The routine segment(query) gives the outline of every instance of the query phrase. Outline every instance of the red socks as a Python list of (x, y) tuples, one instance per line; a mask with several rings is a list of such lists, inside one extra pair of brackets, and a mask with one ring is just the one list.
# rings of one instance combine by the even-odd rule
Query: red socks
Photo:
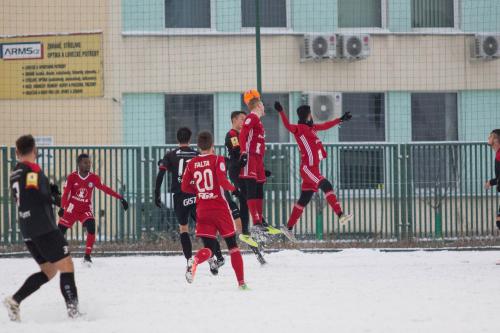
[(85, 253), (86, 255), (90, 255), (91, 254), (96, 237), (95, 234), (93, 234), (87, 233), (86, 242), (86, 248)]
[(295, 204), (295, 205), (289, 218), (287, 226), (289, 229), (293, 228), (295, 224), (296, 224), (303, 212), (304, 208), (305, 207), (298, 205), (300, 204)]
[(333, 209), (336, 214), (336, 215), (340, 216), (342, 213), (342, 209), (339, 203), (338, 203), (336, 195), (332, 192), (334, 191), (329, 191), (331, 192), (325, 193), (326, 200)]
[(252, 216), (252, 220), (254, 225), (263, 223), (262, 222), (262, 215), (259, 214), (259, 203), (258, 203), (260, 199), (251, 199), (247, 200), (247, 203), (250, 214)]
[(244, 280), (244, 268), (242, 256), (239, 248), (237, 247), (236, 247), (229, 250), (230, 255), (231, 259), (231, 263), (236, 275), (237, 281), (238, 279), (238, 284), (241, 285), (245, 283)]

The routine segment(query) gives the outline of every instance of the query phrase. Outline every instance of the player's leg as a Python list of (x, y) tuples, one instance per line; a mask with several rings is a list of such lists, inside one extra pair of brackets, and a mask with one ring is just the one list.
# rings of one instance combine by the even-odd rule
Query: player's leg
[(246, 191), (247, 202), (250, 215), (252, 218), (253, 225), (262, 224), (262, 216), (259, 215), (258, 208), (258, 200), (257, 189), (258, 185), (256, 179), (244, 179)]
[(235, 235), (224, 238), (230, 255), (231, 260), (231, 264), (235, 273), (238, 283), (241, 288), (246, 288), (244, 277), (244, 268), (243, 259), (239, 248), (237, 244)]
[(69, 228), (67, 226), (60, 223), (59, 222), (58, 227), (59, 229), (64, 236), (66, 236), (67, 231)]
[(250, 235), (249, 228), (249, 214), (247, 202), (246, 192), (245, 185), (243, 181), (239, 179), (237, 174), (231, 175), (231, 181), (239, 188), (240, 194), (238, 198), (239, 204), (239, 208), (241, 223), (241, 233), (244, 235)]
[(335, 213), (339, 217), (339, 221), (342, 225), (348, 222), (352, 219), (352, 214), (344, 214), (340, 204), (338, 201), (336, 196), (333, 191), (333, 187), (331, 183), (326, 179), (322, 179), (319, 184), (319, 188), (325, 193), (325, 197), (329, 205), (331, 206)]
[(293, 228), (296, 224), (301, 216), (303, 212), (305, 207), (309, 204), (315, 192), (311, 190), (302, 190), (299, 198), (293, 208), (290, 216), (286, 226), (281, 228), (282, 232), (284, 233), (286, 237), (293, 241), (296, 240), (292, 232)]
[(32, 241), (26, 241), (26, 247), (34, 259), (38, 264), (40, 268), (39, 272), (35, 273), (28, 277), (20, 288), (10, 297), (5, 298), (4, 303), (8, 311), (9, 317), (12, 321), (20, 321), (20, 311), (19, 307), (21, 302), (39, 289), (44, 284), (54, 277), (57, 273), (57, 269), (42, 256)]
[(179, 225), (180, 239), (183, 253), (187, 261), (192, 258), (192, 244), (191, 239), (189, 233), (189, 224), (188, 226), (190, 211), (195, 207), (193, 198), (193, 205), (190, 205), (192, 198), (179, 194), (174, 194), (174, 209)]
[(67, 230), (71, 228), (77, 222), (78, 218), (76, 215), (67, 211), (64, 211), (64, 215), (59, 219), (58, 226), (59, 230), (61, 231), (64, 236), (66, 236)]
[(96, 234), (96, 226), (95, 219), (91, 218), (90, 218), (85, 221), (84, 220), (83, 226), (86, 230), (87, 233), (86, 238), (86, 245), (85, 249), (84, 262), (91, 263), (92, 263), (91, 256), (96, 237), (95, 232)]

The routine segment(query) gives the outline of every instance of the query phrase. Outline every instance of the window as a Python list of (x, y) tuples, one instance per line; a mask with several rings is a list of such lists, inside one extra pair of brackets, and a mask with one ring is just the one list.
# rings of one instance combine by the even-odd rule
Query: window
[[(458, 140), (457, 93), (413, 93), (411, 99), (412, 141), (454, 141)], [(456, 147), (436, 144), (430, 145), (415, 145), (411, 147), (411, 163), (413, 179), (416, 187), (423, 189), (429, 190), (429, 194), (433, 194), (443, 193), (442, 189), (449, 189), (457, 184), (458, 152)]]
[(414, 93), (411, 97), (412, 119), (412, 141), (453, 141), (458, 140), (457, 93)]
[[(289, 94), (267, 94), (263, 93), (262, 96), (262, 100), (264, 104), (266, 111), (266, 115), (261, 118), (263, 124), (266, 132), (266, 143), (276, 143), (289, 142), (289, 133), (286, 129), (282, 124), (278, 113), (274, 111), (274, 102), (279, 101), (282, 105), (286, 111), (288, 117), (289, 115)], [(242, 110), (247, 110), (248, 108), (244, 103), (242, 97)]]
[(382, 28), (383, 24), (382, 19), (384, 0), (338, 0), (338, 24), (339, 28)]
[[(339, 140), (342, 142), (368, 142), (385, 141), (385, 95), (382, 93), (344, 93), (342, 96), (342, 108), (345, 112), (350, 111), (353, 116), (353, 121), (341, 125), (339, 132)], [(340, 188), (345, 189), (379, 189), (384, 182), (384, 154), (382, 149), (378, 148), (363, 148), (354, 146), (340, 149)]]
[[(260, 0), (259, 7), (261, 27), (272, 28), (287, 28), (287, 0)], [(255, 27), (256, 14), (255, 5), (255, 0), (241, 0), (242, 23), (242, 27)]]
[(211, 28), (211, 8), (210, 4), (211, 0), (165, 0), (165, 24), (166, 28)]
[(455, 28), (456, 24), (456, 19), (457, 9), (455, 8), (456, 4), (456, 0), (412, 0), (411, 4), (412, 18), (412, 28)]
[(339, 134), (340, 141), (345, 142), (362, 142), (385, 141), (385, 98), (383, 93), (342, 93), (342, 108), (344, 112), (349, 111), (352, 113), (354, 121), (343, 124), (340, 129)]
[(165, 96), (165, 131), (166, 144), (177, 144), (176, 133), (179, 127), (189, 127), (193, 134), (193, 138), (195, 141), (196, 136), (200, 131), (207, 130), (213, 133), (214, 117), (214, 100), (213, 95), (169, 95), (171, 94)]

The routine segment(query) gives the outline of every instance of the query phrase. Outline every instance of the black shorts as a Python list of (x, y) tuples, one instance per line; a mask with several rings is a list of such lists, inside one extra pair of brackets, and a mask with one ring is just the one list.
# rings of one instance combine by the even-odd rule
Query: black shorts
[(34, 259), (38, 264), (43, 264), (47, 262), (54, 263), (70, 255), (68, 244), (60, 230), (55, 230), (40, 236), (34, 237), (28, 240), (25, 240), (26, 247)]
[(196, 203), (195, 205), (196, 197), (191, 195), (180, 193), (178, 194), (174, 194), (174, 209), (179, 225), (187, 225), (189, 221), (189, 216), (196, 222)]

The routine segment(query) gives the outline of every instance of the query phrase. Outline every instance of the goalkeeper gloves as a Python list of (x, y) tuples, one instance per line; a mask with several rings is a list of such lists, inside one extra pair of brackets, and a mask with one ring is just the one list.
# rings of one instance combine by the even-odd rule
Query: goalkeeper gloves
[(343, 114), (340, 119), (343, 122), (348, 121), (352, 119), (352, 116), (350, 112), (347, 112)]
[(279, 103), (281, 102), (275, 101), (274, 108), (277, 112), (283, 112), (284, 110), (281, 104)]
[(124, 210), (127, 211), (129, 207), (129, 205), (127, 201), (123, 198), (121, 199), (120, 200), (120, 201)]

